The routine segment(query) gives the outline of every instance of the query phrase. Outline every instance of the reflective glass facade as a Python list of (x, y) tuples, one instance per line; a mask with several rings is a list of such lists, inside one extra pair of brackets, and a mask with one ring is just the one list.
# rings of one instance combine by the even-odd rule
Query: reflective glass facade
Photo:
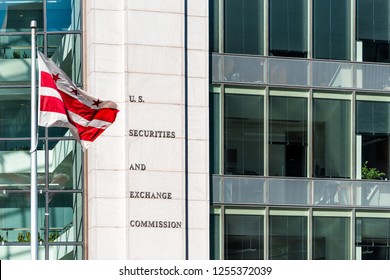
[[(388, 248), (385, 234), (390, 217), (389, 150), (388, 146), (390, 105), (388, 50), (389, 1), (344, 0), (256, 1), (210, 0), (210, 53), (210, 157), (212, 225), (211, 259), (389, 259)], [(228, 11), (234, 3), (242, 8), (233, 21)], [(245, 38), (245, 29), (257, 34), (249, 40)], [(231, 40), (235, 37), (234, 43), (245, 47), (232, 49)], [(375, 234), (373, 228), (382, 228), (380, 236)], [(250, 11), (244, 10), (244, 4), (253, 5)]]
[[(81, 53), (82, 49), (81, 8), (81, 0), (59, 1), (36, 0), (32, 1), (6, 1), (0, 2), (0, 177), (0, 259), (30, 259), (30, 112), (31, 39), (30, 30), (30, 20), (36, 20), (38, 25), (37, 32), (37, 49), (50, 57), (80, 86), (82, 86), (82, 68)], [(83, 220), (84, 202), (83, 155), (81, 148), (66, 129), (55, 128), (51, 129), (39, 128), (38, 159), (38, 201), (39, 259), (84, 259), (84, 225)]]

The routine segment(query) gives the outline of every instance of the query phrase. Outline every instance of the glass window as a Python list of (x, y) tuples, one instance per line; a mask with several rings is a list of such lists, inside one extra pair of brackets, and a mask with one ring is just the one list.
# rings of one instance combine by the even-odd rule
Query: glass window
[(221, 122), (220, 118), (220, 100), (219, 102), (220, 94), (218, 93), (210, 93), (209, 108), (210, 106), (210, 165), (210, 174), (220, 174), (220, 148), (221, 150), (220, 143), (220, 129), (221, 131), (220, 122)]
[(344, 100), (316, 99), (313, 99), (313, 151), (314, 177), (345, 178), (350, 178), (350, 101)]
[(350, 219), (346, 217), (321, 217), (317, 216), (313, 218), (313, 260), (346, 260), (350, 258)]
[(54, 35), (48, 35), (47, 57), (51, 58), (53, 62), (57, 64), (67, 75), (75, 84), (82, 82), (82, 69), (81, 52), (82, 54), (81, 45), (81, 36), (78, 34), (56, 34)]
[(30, 32), (30, 24), (32, 20), (37, 20), (37, 29), (42, 31), (43, 23), (43, 0), (2, 0), (0, 3), (0, 32)]
[[(0, 199), (0, 238), (2, 238), (5, 243), (13, 242), (17, 242), (23, 245), (30, 242), (31, 227), (30, 222), (30, 191), (23, 192), (2, 192)], [(37, 213), (38, 215), (37, 219), (39, 234), (38, 238), (42, 241), (44, 237), (45, 215), (45, 198), (43, 194), (38, 194), (38, 208)], [(30, 252), (26, 252), (30, 257)]]
[(314, 0), (313, 5), (313, 37), (314, 57), (322, 59), (331, 59), (346, 60), (350, 59), (350, 43), (351, 31), (350, 33), (351, 5), (350, 0)]
[(220, 9), (219, 4), (220, 0), (210, 0), (209, 9), (209, 21), (210, 43), (209, 41), (210, 47), (210, 51), (213, 52), (220, 52), (219, 47), (219, 22), (220, 18), (219, 15)]
[(49, 246), (49, 260), (82, 260), (83, 258), (83, 247), (81, 246), (65, 245), (51, 245), (53, 246)]
[(269, 256), (270, 260), (307, 260), (307, 217), (293, 216), (270, 216), (270, 233), (269, 247), (270, 245)]
[(305, 177), (307, 172), (307, 98), (274, 96), (270, 96), (270, 109), (269, 148), (269, 176), (276, 176)]
[(269, 17), (270, 25), (269, 35), (270, 49), (270, 55), (278, 56), (299, 57), (307, 57), (307, 0), (269, 0), (270, 10)]
[(390, 60), (389, 44), (390, 40), (390, 27), (389, 25), (390, 5), (389, 1), (385, 0), (357, 0), (357, 40), (362, 41), (362, 45), (363, 61), (378, 62), (389, 62)]
[(361, 139), (361, 143), (358, 142), (357, 147), (357, 152), (361, 154), (361, 166), (363, 167), (367, 161), (367, 168), (375, 168), (380, 172), (385, 173), (385, 176), (390, 174), (389, 150), (390, 140), (389, 142), (390, 130), (390, 103), (385, 102), (365, 101), (357, 101), (357, 117), (356, 132)]
[(69, 0), (65, 1), (47, 1), (47, 27), (48, 31), (59, 31), (76, 30), (80, 30), (81, 26), (81, 17), (80, 0)]
[(263, 13), (263, 0), (225, 0), (225, 13), (224, 24), (225, 32), (224, 36), (225, 46), (225, 53), (257, 54), (263, 54), (263, 20), (264, 22)]
[[(31, 120), (30, 113), (31, 103), (30, 98), (31, 92), (30, 88), (0, 88), (0, 138), (6, 138), (29, 137), (31, 129), (30, 124)], [(4, 143), (0, 142), (0, 148), (2, 144), (3, 145), (10, 145), (10, 143)]]
[(264, 258), (263, 253), (264, 249), (263, 238), (264, 240), (263, 227), (263, 217), (254, 215), (225, 215), (225, 260), (259, 260)]
[[(16, 84), (14, 83), (23, 84), (29, 84), (31, 80), (31, 35), (0, 35), (0, 84)], [(40, 49), (43, 45), (43, 36), (37, 36), (37, 44)]]
[(357, 250), (356, 259), (371, 260), (390, 260), (390, 219), (384, 218), (356, 218), (356, 242)]
[(79, 242), (83, 240), (82, 215), (83, 211), (82, 204), (82, 193), (70, 193), (48, 192), (49, 210), (49, 215), (48, 242)]
[(225, 174), (246, 175), (263, 175), (263, 164), (263, 125), (264, 120), (263, 113), (263, 97), (258, 95), (240, 94), (225, 94), (225, 115), (224, 119), (225, 123), (224, 139), (225, 145)]
[[(0, 190), (30, 190), (31, 181), (30, 180), (30, 141), (2, 140), (0, 143)], [(43, 190), (44, 186), (44, 164), (44, 158), (43, 141), (39, 141), (37, 149), (38, 175), (38, 188)]]
[(72, 140), (63, 140), (59, 141), (49, 141), (49, 153), (48, 158), (49, 172), (48, 176), (49, 184), (49, 189), (53, 190), (76, 189), (81, 189), (83, 185), (82, 166), (82, 154), (81, 147), (76, 141)]
[(220, 253), (220, 225), (220, 215), (216, 214), (211, 214), (210, 217), (210, 259), (213, 260), (218, 260), (221, 258)]

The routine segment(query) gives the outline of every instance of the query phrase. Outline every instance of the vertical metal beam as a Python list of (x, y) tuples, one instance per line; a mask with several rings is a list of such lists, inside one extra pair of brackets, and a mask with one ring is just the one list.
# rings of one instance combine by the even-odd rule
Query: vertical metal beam
[(188, 163), (189, 165), (188, 156), (189, 155), (188, 148), (188, 113), (188, 0), (185, 0), (184, 3), (184, 134), (185, 132), (184, 139), (184, 177), (185, 191), (184, 189), (185, 197), (185, 259), (189, 261), (189, 198), (189, 194), (188, 196), (189, 188), (189, 179), (188, 174), (189, 170)]

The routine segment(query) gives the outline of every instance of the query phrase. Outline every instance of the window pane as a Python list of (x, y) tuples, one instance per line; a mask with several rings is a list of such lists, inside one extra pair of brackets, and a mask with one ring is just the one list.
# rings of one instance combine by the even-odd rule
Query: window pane
[(350, 105), (350, 101), (343, 100), (313, 99), (313, 151), (314, 155), (313, 160), (314, 167), (313, 171), (315, 177), (346, 178), (350, 177)]
[(81, 30), (81, 19), (80, 0), (69, 0), (65, 1), (47, 1), (47, 27), (48, 31), (58, 31), (77, 30)]
[(217, 214), (211, 214), (210, 217), (210, 259), (213, 260), (218, 260), (221, 258), (220, 253), (220, 238), (221, 240), (220, 231), (220, 216)]
[(48, 192), (49, 208), (49, 229), (48, 242), (78, 242), (83, 240), (82, 223), (82, 215), (83, 211), (82, 204), (82, 194), (80, 193), (76, 194), (68, 193)]
[(54, 35), (48, 35), (48, 52), (47, 56), (53, 60), (67, 75), (74, 83), (81, 83), (82, 81), (81, 45), (81, 36), (77, 34), (58, 34)]
[[(30, 123), (31, 121), (30, 112), (31, 104), (30, 97), (31, 93), (29, 88), (0, 88), (0, 138), (30, 137), (31, 131)], [(0, 141), (0, 147), (2, 145)]]
[(210, 0), (209, 9), (210, 9), (209, 14), (209, 21), (210, 43), (209, 41), (210, 47), (210, 51), (213, 52), (219, 52), (219, 19), (220, 21), (219, 16), (220, 9), (219, 4), (219, 0)]
[(270, 6), (270, 32), (269, 36), (270, 46), (270, 55), (294, 57), (307, 57), (307, 0), (270, 0), (269, 4)]
[(316, 260), (324, 259), (325, 260), (345, 260), (349, 259), (350, 245), (350, 219), (345, 217), (313, 217), (313, 259)]
[(225, 52), (228, 53), (255, 54), (263, 54), (263, 0), (225, 0)]
[(328, 59), (334, 59), (345, 60), (350, 59), (350, 20), (351, 16), (350, 11), (350, 0), (314, 0), (313, 6), (314, 4), (313, 17), (314, 21), (313, 32), (314, 56), (315, 58)]
[(64, 140), (60, 141), (49, 141), (49, 163), (48, 161), (49, 168), (49, 188), (54, 190), (73, 189), (81, 189), (83, 185), (82, 166), (82, 153), (80, 145), (76, 141), (72, 140)]
[[(12, 140), (8, 141), (0, 140), (0, 190), (30, 190), (31, 181), (30, 180), (30, 141), (20, 141)], [(37, 156), (38, 166), (38, 189), (44, 189), (44, 160), (43, 141), (39, 141), (38, 144)]]
[(225, 174), (258, 175), (263, 175), (263, 141), (263, 97), (255, 95), (225, 94), (225, 133)]
[(307, 217), (289, 216), (270, 216), (270, 249), (269, 256), (271, 260), (307, 260)]
[(263, 217), (251, 215), (225, 215), (225, 260), (258, 260), (263, 259), (264, 244), (263, 243)]
[(220, 101), (219, 103), (220, 94), (216, 93), (211, 93), (209, 102), (210, 112), (210, 170), (210, 174), (220, 174), (220, 165), (221, 167), (220, 158), (221, 149), (220, 144)]
[(0, 32), (30, 32), (30, 24), (32, 20), (37, 20), (37, 29), (42, 31), (43, 21), (43, 0), (21, 0), (17, 1), (13, 0), (2, 0), (0, 3)]
[[(6, 35), (2, 35), (0, 38), (0, 84), (30, 84), (31, 78), (31, 36), (27, 35), (14, 35), (10, 36)], [(43, 36), (37, 36), (37, 44), (40, 49), (43, 45)]]
[(52, 245), (54, 246), (49, 246), (49, 260), (82, 260), (83, 258), (83, 247), (81, 246), (76, 246), (68, 245), (64, 246), (58, 245), (59, 246)]
[(382, 218), (357, 218), (356, 223), (356, 245), (359, 249), (356, 258), (366, 260), (390, 260), (390, 219)]
[[(31, 230), (30, 219), (30, 192), (26, 192), (2, 192), (0, 202), (0, 235), (5, 243), (12, 242), (18, 242), (22, 245), (30, 243)], [(37, 221), (39, 234), (38, 238), (42, 241), (44, 237), (45, 205), (44, 207), (45, 199), (44, 194), (38, 194), (38, 209), (37, 211), (38, 217)], [(30, 256), (29, 251), (27, 256)]]
[(270, 129), (269, 164), (269, 175), (274, 176), (281, 176), (302, 177), (306, 177), (307, 161), (307, 98), (270, 96)]

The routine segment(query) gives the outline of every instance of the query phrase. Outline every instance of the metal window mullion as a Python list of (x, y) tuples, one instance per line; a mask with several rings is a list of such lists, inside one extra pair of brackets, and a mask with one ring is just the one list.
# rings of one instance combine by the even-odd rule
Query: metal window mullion
[(264, 171), (263, 169), (264, 176), (269, 176), (269, 164), (268, 166), (269, 158), (269, 109), (269, 87), (265, 87), (263, 106), (264, 114), (263, 135), (264, 139), (263, 140), (264, 144), (263, 151), (264, 152), (263, 161)]
[(308, 260), (312, 260), (313, 258), (313, 209), (311, 208), (309, 208), (308, 212), (308, 242), (307, 246), (308, 246), (307, 254), (307, 258)]
[(221, 175), (225, 175), (225, 144), (224, 146), (225, 140), (225, 119), (224, 121), (225, 115), (225, 86), (223, 83), (220, 88), (219, 99), (220, 103), (219, 118), (219, 131), (220, 135), (219, 139), (220, 143), (219, 142), (220, 156), (219, 154), (220, 163), (219, 170)]
[(263, 236), (264, 238), (264, 260), (268, 260), (269, 258), (269, 220), (269, 206), (266, 206), (264, 216), (264, 224), (263, 222), (264, 228), (263, 227), (264, 232)]
[[(263, 7), (264, 10), (263, 11), (264, 20), (263, 25), (264, 26), (263, 31), (264, 36), (263, 37), (263, 46), (264, 50), (263, 55), (269, 55), (269, 39), (268, 41), (269, 35), (269, 0), (264, 0)], [(264, 81), (267, 82), (267, 80)], [(267, 72), (266, 70), (265, 72)]]
[(357, 60), (356, 53), (356, 35), (357, 27), (356, 29), (357, 16), (355, 16), (356, 14), (356, 2), (355, 0), (351, 0), (351, 4), (350, 23), (351, 27), (350, 32), (351, 32), (350, 41), (350, 59), (351, 61), (355, 61)]
[(308, 117), (307, 126), (307, 152), (306, 150), (307, 156), (306, 155), (307, 164), (307, 177), (310, 178), (313, 176), (313, 169), (312, 171), (313, 161), (313, 93), (312, 89), (309, 90), (308, 103), (308, 108), (307, 119)]
[(356, 93), (354, 90), (352, 93), (351, 103), (350, 114), (351, 114), (350, 119), (350, 171), (350, 178), (352, 179), (356, 179), (356, 130), (355, 126), (356, 120)]
[(314, 32), (312, 32), (313, 28), (313, 20), (312, 1), (307, 1), (307, 58), (309, 59), (313, 58), (313, 41), (312, 36)]
[(221, 209), (220, 216), (220, 260), (224, 260), (225, 258), (225, 207), (223, 204), (220, 209)]
[(225, 51), (224, 44), (225, 34), (224, 29), (225, 31), (224, 20), (224, 6), (225, 8), (224, 1), (226, 0), (216, 0), (219, 1), (219, 49), (220, 53), (224, 53)]

